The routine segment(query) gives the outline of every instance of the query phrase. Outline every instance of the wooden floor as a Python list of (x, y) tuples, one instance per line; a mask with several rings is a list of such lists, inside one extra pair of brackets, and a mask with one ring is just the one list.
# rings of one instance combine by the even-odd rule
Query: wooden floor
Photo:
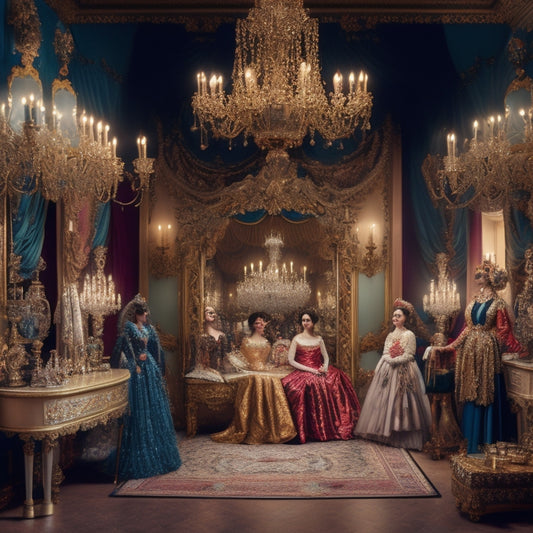
[(61, 488), (60, 503), (56, 505), (52, 516), (23, 520), (21, 507), (0, 512), (0, 532), (69, 532), (73, 533), (96, 532), (135, 532), (150, 533), (154, 532), (213, 533), (233, 532), (248, 533), (322, 532), (326, 533), (363, 532), (441, 533), (462, 532), (531, 532), (533, 528), (533, 513), (520, 512), (485, 515), (479, 523), (473, 523), (456, 510), (450, 487), (450, 471), (448, 460), (433, 461), (424, 453), (412, 453), (415, 459), (441, 494), (441, 498), (307, 500), (263, 500), (121, 498), (108, 497), (114, 488), (112, 482), (77, 471), (69, 472)]

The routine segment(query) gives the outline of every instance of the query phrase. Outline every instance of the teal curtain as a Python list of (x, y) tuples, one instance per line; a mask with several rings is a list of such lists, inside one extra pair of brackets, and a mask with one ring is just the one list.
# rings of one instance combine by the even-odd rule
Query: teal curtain
[(16, 255), (21, 256), (20, 275), (25, 279), (30, 279), (37, 267), (42, 250), (44, 239), (45, 220), (48, 203), (39, 192), (31, 195), (22, 194), (12, 215), (12, 229), (13, 251)]
[(92, 244), (92, 250), (99, 246), (106, 246), (110, 222), (111, 210), (109, 201), (106, 203), (99, 203), (95, 219), (94, 228), (94, 236)]

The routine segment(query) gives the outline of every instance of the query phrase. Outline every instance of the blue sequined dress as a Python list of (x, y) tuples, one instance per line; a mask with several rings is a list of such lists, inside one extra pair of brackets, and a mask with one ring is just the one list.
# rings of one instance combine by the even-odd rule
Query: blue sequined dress
[[(131, 376), (129, 383), (129, 412), (125, 417), (119, 457), (119, 480), (145, 478), (177, 470), (181, 463), (164, 380), (162, 373), (163, 363), (163, 355), (155, 329), (150, 325), (143, 325), (140, 329), (133, 322), (127, 321), (122, 334), (117, 341), (116, 349), (120, 349), (124, 355), (121, 366), (130, 370)], [(140, 361), (139, 355), (146, 352), (146, 360)]]

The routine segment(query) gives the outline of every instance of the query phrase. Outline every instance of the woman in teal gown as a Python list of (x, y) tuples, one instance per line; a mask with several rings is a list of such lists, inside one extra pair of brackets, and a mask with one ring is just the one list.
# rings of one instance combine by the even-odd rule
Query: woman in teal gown
[(145, 300), (138, 294), (125, 308), (122, 313), (119, 326), (121, 333), (117, 341), (115, 352), (121, 353), (121, 366), (128, 369), (131, 374), (129, 382), (129, 411), (125, 417), (119, 453), (118, 480), (146, 478), (174, 471), (180, 467), (181, 461), (177, 445), (176, 436), (171, 416), (164, 378), (164, 357), (155, 328), (147, 322), (148, 310)]

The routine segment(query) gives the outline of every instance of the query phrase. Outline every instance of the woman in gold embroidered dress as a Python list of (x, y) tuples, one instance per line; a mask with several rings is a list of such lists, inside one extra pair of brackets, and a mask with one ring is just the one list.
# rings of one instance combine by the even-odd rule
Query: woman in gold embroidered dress
[(425, 391), (424, 381), (415, 359), (416, 345), (415, 333), (406, 327), (407, 322), (415, 319), (414, 307), (409, 303), (398, 298), (394, 304), (395, 309), (392, 316), (393, 330), (386, 339), (382, 356), (376, 367), (375, 373), (367, 394), (355, 432), (357, 436), (398, 447), (421, 450), (429, 437), (431, 425), (431, 407)]
[(270, 369), (272, 366), (269, 362), (269, 358), (271, 351), (271, 344), (265, 336), (265, 328), (268, 323), (268, 318), (266, 314), (262, 312), (253, 312), (248, 319), (248, 323), (251, 333), (249, 336), (244, 337), (241, 343), (240, 350), (231, 352), (228, 356), (230, 362), (237, 370), (262, 371)]
[(495, 292), (506, 287), (507, 273), (486, 259), (476, 270), (474, 278), (479, 290), (465, 310), (465, 326), (457, 338), (445, 347), (434, 348), (436, 354), (454, 350), (456, 354), (455, 373), (455, 397), (463, 435), (468, 441), (468, 453), (478, 453), (480, 445), (514, 438), (516, 431), (514, 424), (515, 417), (511, 414), (506, 395), (502, 364), (502, 355), (505, 351), (517, 353), (520, 358), (528, 357), (528, 352), (514, 337), (511, 319), (506, 302)]
[(268, 361), (271, 350), (271, 345), (264, 335), (264, 329), (268, 322), (266, 313), (256, 312), (249, 316), (248, 323), (252, 333), (243, 339), (239, 353), (228, 353), (231, 363), (239, 369), (247, 372), (238, 378), (238, 387), (236, 395), (234, 417), (228, 429), (210, 436), (214, 441), (221, 442), (254, 444), (267, 443), (281, 443), (289, 441), (295, 437), (296, 433), (287, 401), (280, 378), (279, 369), (275, 369)]

